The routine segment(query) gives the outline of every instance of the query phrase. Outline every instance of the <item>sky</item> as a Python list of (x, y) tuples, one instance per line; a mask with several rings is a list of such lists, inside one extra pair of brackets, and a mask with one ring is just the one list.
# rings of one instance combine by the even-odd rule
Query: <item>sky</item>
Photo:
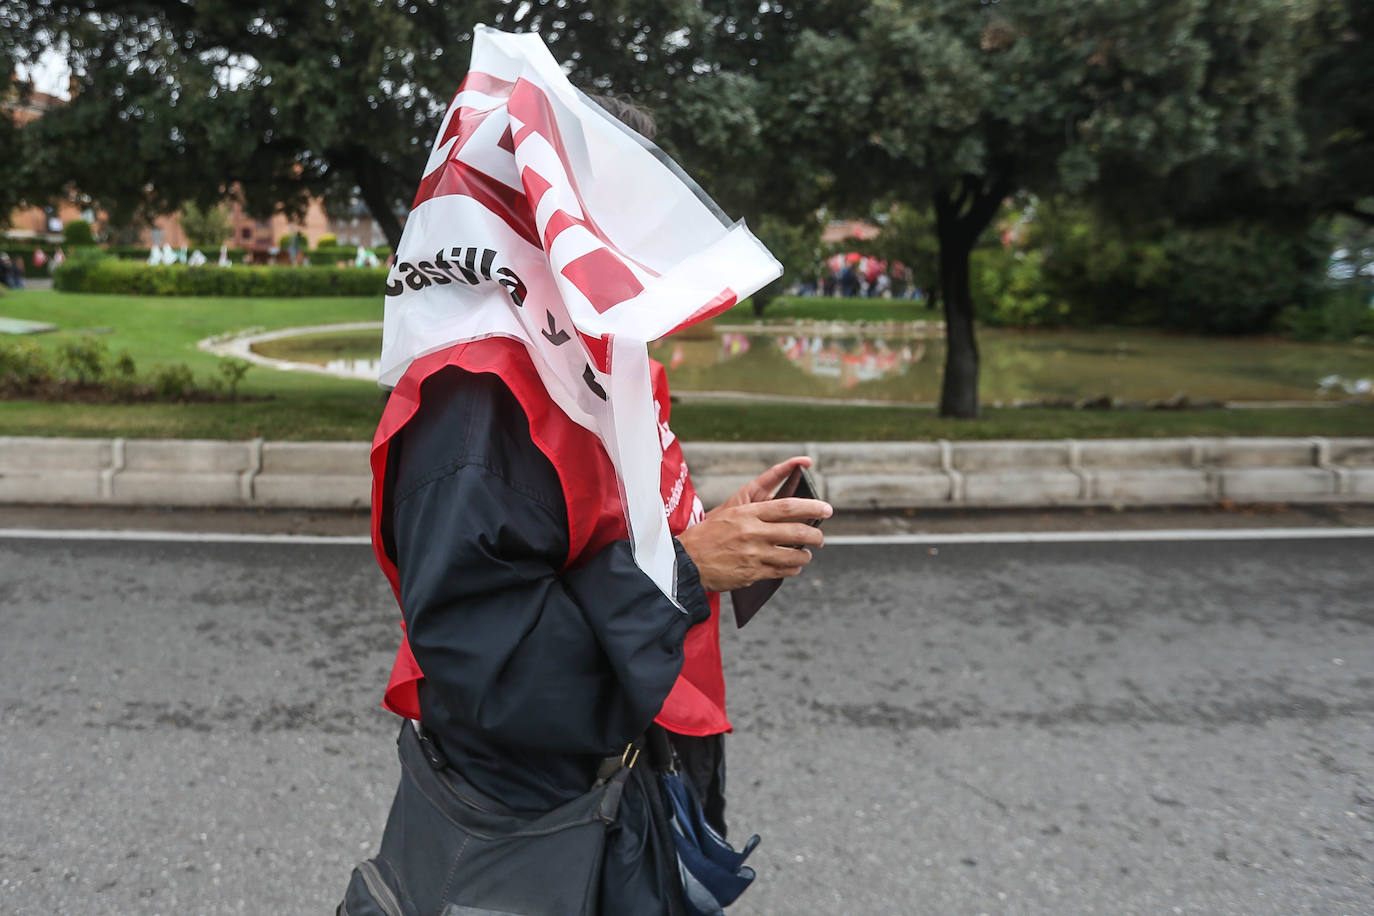
[(21, 65), (16, 68), (20, 77), (31, 79), (35, 89), (69, 101), (68, 82), (70, 71), (63, 56), (55, 51), (46, 51), (32, 68)]

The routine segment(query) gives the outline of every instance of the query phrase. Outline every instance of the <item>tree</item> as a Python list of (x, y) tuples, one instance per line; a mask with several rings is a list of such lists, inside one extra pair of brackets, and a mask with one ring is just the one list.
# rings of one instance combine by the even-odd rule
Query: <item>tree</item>
[(1333, 0), (1114, 0), (1030, 0), (975, 5), (964, 0), (868, 0), (838, 30), (801, 33), (789, 62), (772, 75), (783, 103), (773, 117), (797, 125), (818, 108), (831, 114), (826, 124), (807, 133), (808, 147), (832, 178), (831, 193), (854, 208), (885, 195), (934, 208), (948, 345), (940, 408), (942, 416), (978, 416), (978, 358), (969, 285), (969, 253), (1006, 198), (1015, 190), (1096, 194), (1116, 207), (1152, 212), (1180, 203), (1168, 192), (1203, 197), (1205, 176), (1228, 175), (1276, 187), (1299, 170), (1302, 139), (1297, 123), (1297, 92), (1312, 48), (1320, 44), (1319, 16)]
[(814, 217), (797, 221), (788, 221), (774, 215), (766, 215), (758, 221), (757, 235), (784, 267), (784, 274), (753, 294), (752, 309), (756, 316), (763, 314), (768, 304), (799, 276), (816, 270), (821, 260), (820, 225)]
[(222, 204), (206, 208), (201, 207), (193, 201), (187, 201), (180, 210), (179, 223), (193, 248), (212, 248), (220, 246), (230, 234), (231, 227), (227, 210)]
[(277, 208), (298, 215), (309, 195), (325, 195), (327, 207), (362, 201), (394, 246), (443, 113), (467, 69), (472, 25), (481, 21), (511, 31), (539, 30), (576, 82), (591, 88), (613, 88), (639, 98), (662, 98), (675, 74), (690, 73), (698, 57), (692, 44), (675, 36), (703, 24), (709, 16), (695, 0), (531, 0), (517, 4), (496, 0), (412, 4), (395, 0), (339, 0), (326, 4), (159, 0), (114, 5), (98, 0), (5, 6), (9, 27), (0, 36), (0, 53), (31, 59), (45, 47), (66, 47), (80, 90), (70, 103), (25, 128), (25, 168), (15, 177), (28, 199), (50, 199), (76, 184), (119, 225), (171, 210), (187, 199), (208, 207), (236, 186), (250, 212), (263, 217)]

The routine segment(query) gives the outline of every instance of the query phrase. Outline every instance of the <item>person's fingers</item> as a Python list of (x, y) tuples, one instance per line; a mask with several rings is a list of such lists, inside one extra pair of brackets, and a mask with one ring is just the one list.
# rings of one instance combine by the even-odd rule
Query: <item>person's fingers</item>
[[(759, 499), (766, 499), (790, 474), (795, 467), (811, 467), (812, 459), (808, 456), (793, 456), (775, 465), (755, 478), (750, 485), (752, 495)], [(759, 496), (760, 491), (764, 494)]]
[(750, 507), (755, 509), (760, 520), (767, 522), (803, 521), (828, 518), (834, 513), (831, 505), (821, 500), (787, 497), (754, 504)]
[(785, 546), (776, 546), (762, 553), (760, 557), (762, 564), (770, 568), (770, 572), (791, 569), (800, 569), (810, 562), (812, 555), (810, 551), (804, 548)]
[(769, 546), (777, 546), (818, 549), (824, 546), (824, 535), (817, 527), (797, 522), (780, 522), (776, 523), (765, 523), (758, 531), (757, 537), (762, 538)]

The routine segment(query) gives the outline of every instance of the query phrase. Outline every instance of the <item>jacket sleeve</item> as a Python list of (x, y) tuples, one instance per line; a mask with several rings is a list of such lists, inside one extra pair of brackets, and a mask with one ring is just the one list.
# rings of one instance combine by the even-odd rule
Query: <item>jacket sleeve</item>
[(454, 719), (498, 744), (565, 753), (610, 754), (641, 732), (659, 711), (681, 668), (683, 641), (689, 626), (710, 616), (705, 596), (692, 560), (677, 545), (680, 610), (634, 563), (628, 541), (615, 541), (577, 569), (560, 572), (569, 544), (561, 493), (520, 478), (527, 460), (548, 461), (526, 437), (523, 441), (534, 453), (493, 461), (490, 456), (455, 461), (412, 482), (393, 507), (393, 523), (403, 610), (411, 648), (429, 686)]

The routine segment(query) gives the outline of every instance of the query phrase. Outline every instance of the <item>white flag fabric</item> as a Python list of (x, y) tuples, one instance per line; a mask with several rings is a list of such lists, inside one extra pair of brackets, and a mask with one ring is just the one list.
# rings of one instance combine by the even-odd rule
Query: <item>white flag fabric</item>
[(463, 341), (501, 335), (523, 341), (552, 400), (572, 419), (599, 436), (616, 470), (637, 564), (671, 597), (675, 590), (675, 557), (660, 494), (661, 448), (646, 342), (719, 313), (782, 274), (779, 263), (742, 223), (732, 223), (667, 156), (573, 87), (537, 34), (508, 34), (479, 25), (475, 32), (470, 70), (446, 113), (388, 276), (380, 373), (380, 384), (393, 387), (414, 359)]

